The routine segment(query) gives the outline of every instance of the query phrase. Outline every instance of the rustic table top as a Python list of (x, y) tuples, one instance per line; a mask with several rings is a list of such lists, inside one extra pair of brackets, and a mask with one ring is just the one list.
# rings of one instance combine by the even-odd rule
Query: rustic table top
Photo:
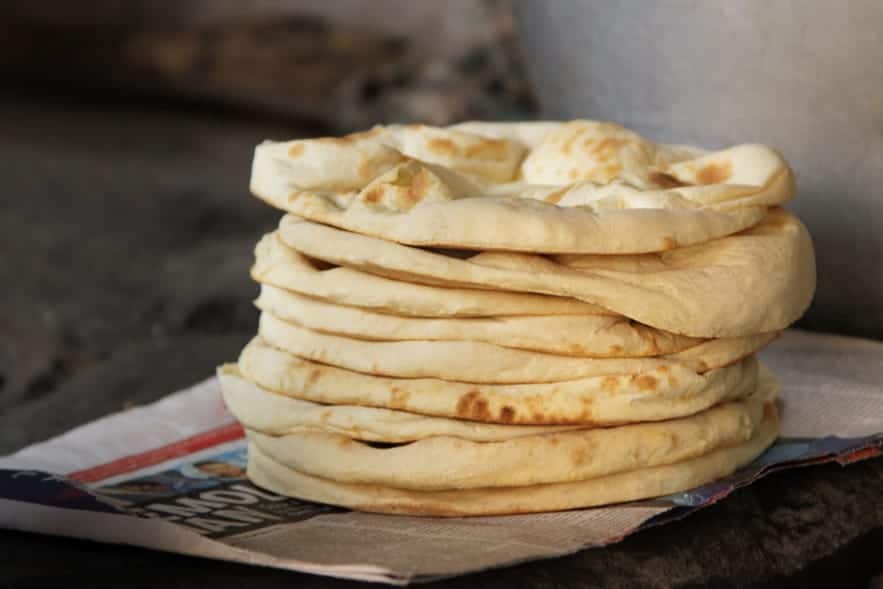
[[(209, 375), (217, 363), (234, 358), (255, 328), (257, 315), (250, 303), (257, 291), (246, 275), (254, 242), (275, 224), (278, 214), (248, 196), (246, 191), (252, 147), (263, 138), (287, 139), (316, 131), (290, 123), (253, 119), (196, 106), (187, 109), (123, 107), (91, 101), (59, 103), (33, 97), (0, 97), (0, 185), (2, 192), (0, 281), (4, 305), (0, 328), (0, 455), (130, 405), (148, 402)], [(654, 586), (840, 586), (883, 587), (883, 458), (848, 466), (826, 465), (777, 473), (684, 520), (638, 534), (617, 545), (438, 583), (447, 587), (497, 586), (518, 587)], [(13, 587), (64, 578), (64, 587), (204, 585), (222, 587), (349, 587), (355, 583), (130, 548), (4, 531), (0, 533), (0, 584)]]

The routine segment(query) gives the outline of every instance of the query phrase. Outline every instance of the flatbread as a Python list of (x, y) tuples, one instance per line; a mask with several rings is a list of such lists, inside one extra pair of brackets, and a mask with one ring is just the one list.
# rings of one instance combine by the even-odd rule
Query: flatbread
[(398, 281), (349, 268), (331, 265), (307, 257), (286, 245), (274, 233), (263, 236), (255, 250), (255, 263), (251, 271), (252, 278), (259, 283), (268, 284), (330, 302), (365, 308), (405, 316), (428, 317), (496, 317), (514, 315), (533, 315), (616, 314), (599, 306), (569, 298), (536, 294), (425, 285)]
[(264, 143), (255, 149), (250, 191), (270, 204), (304, 218), (352, 231), (410, 245), (553, 253), (593, 253), (616, 254), (654, 252), (700, 243), (740, 231), (760, 222), (769, 206), (782, 204), (794, 194), (794, 178), (787, 164), (776, 151), (761, 145), (743, 145), (712, 153), (657, 145), (617, 125), (592, 121), (575, 121), (548, 126), (543, 132), (510, 130), (493, 137), (481, 134), (481, 127), (436, 128), (419, 125), (381, 127), (345, 137)]
[(330, 405), (301, 400), (271, 391), (245, 379), (235, 364), (228, 364), (217, 368), (224, 400), (229, 410), (246, 428), (275, 436), (303, 433), (323, 433), (338, 434), (351, 439), (369, 442), (404, 443), (432, 437), (447, 436), (478, 442), (510, 440), (519, 437), (570, 430), (585, 426), (542, 426), (493, 424), (416, 414), (403, 411), (351, 405)]
[(723, 401), (742, 398), (754, 391), (757, 381), (757, 361), (752, 357), (722, 368), (699, 374), (682, 363), (670, 361), (646, 362), (646, 371), (628, 374), (614, 374), (549, 384), (478, 384), (429, 378), (407, 379), (370, 375), (309, 361), (273, 347), (260, 337), (256, 337), (244, 348), (239, 358), (238, 367), (245, 378), (265, 388), (287, 396), (319, 403), (354, 405), (402, 410), (414, 413), (492, 423), (527, 425), (614, 425), (639, 421), (655, 421), (693, 414)]
[(516, 514), (574, 509), (662, 496), (691, 489), (728, 475), (752, 461), (774, 442), (778, 432), (779, 423), (774, 403), (764, 405), (764, 418), (755, 436), (743, 443), (715, 450), (707, 454), (672, 464), (624, 472), (580, 481), (516, 487), (502, 487), (437, 491), (418, 491), (371, 484), (340, 483), (298, 472), (272, 459), (253, 442), (249, 444), (248, 477), (257, 485), (279, 494), (370, 512), (436, 516), (444, 517)]
[(480, 318), (424, 318), (406, 317), (325, 302), (264, 284), (255, 305), (264, 312), (314, 331), (365, 340), (388, 341), (422, 340), (427, 341), (471, 341), (489, 343), (504, 347), (583, 357), (632, 357), (655, 356), (679, 352), (698, 345), (704, 340), (669, 333), (636, 323), (621, 316), (590, 315), (512, 316)]
[(680, 462), (706, 454), (716, 449), (746, 442), (755, 434), (762, 418), (764, 403), (774, 400), (777, 385), (766, 371), (758, 391), (747, 399), (723, 404), (694, 415), (673, 420), (533, 435), (491, 442), (475, 442), (451, 436), (425, 437), (413, 442), (385, 447), (376, 447), (341, 434), (321, 432), (298, 432), (275, 437), (253, 430), (247, 436), (268, 458), (299, 472), (343, 483), (373, 484), (420, 491), (523, 486), (585, 480), (613, 474)]
[[(589, 377), (616, 374), (637, 374), (662, 366), (675, 364), (678, 360), (667, 357), (623, 358), (597, 358), (566, 356), (505, 347), (487, 343), (470, 341), (369, 341), (313, 331), (264, 311), (260, 316), (258, 334), (271, 345), (306, 359), (359, 372), (403, 378), (434, 378), (475, 383), (517, 384), (559, 382)], [(700, 365), (708, 369), (734, 362), (757, 350), (750, 348), (750, 342), (766, 343), (767, 337), (755, 337), (720, 340), (708, 340), (684, 352), (691, 366)], [(713, 352), (707, 356), (702, 352), (709, 349)]]
[(311, 257), (408, 282), (432, 283), (453, 286), (540, 293), (585, 300), (652, 327), (694, 337), (733, 337), (781, 330), (800, 317), (810, 303), (815, 287), (815, 261), (809, 234), (797, 218), (782, 209), (773, 209), (763, 222), (747, 231), (698, 245), (655, 254), (639, 256), (567, 256), (556, 258), (514, 253), (486, 252), (464, 259), (405, 246), (309, 222), (290, 215), (283, 218), (278, 235), (287, 245)]

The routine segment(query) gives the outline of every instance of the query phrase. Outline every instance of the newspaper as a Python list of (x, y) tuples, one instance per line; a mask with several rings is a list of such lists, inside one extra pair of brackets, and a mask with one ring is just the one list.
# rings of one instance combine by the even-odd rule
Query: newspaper
[(719, 500), (771, 470), (834, 459), (844, 464), (880, 454), (883, 436), (883, 343), (791, 331), (762, 355), (783, 383), (782, 400), (783, 429), (781, 439), (757, 460), (725, 480), (663, 498), (592, 509), (533, 515), (445, 519), (368, 514), (282, 497), (255, 486), (245, 478), (246, 450), (242, 430), (225, 408), (214, 377), (151, 405), (117, 413), (0, 459), (0, 527), (147, 547), (161, 550), (339, 577), (401, 585), (560, 555), (615, 542), (645, 527), (663, 524)]

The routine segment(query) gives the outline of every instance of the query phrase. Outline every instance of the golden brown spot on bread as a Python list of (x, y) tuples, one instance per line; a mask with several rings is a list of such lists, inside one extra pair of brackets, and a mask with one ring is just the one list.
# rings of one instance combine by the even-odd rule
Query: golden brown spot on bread
[(310, 371), (308, 375), (307, 382), (307, 386), (314, 384), (319, 378), (321, 374), (321, 369), (315, 368)]
[(665, 432), (666, 440), (669, 446), (673, 448), (679, 446), (679, 439), (678, 435), (674, 432)]
[(729, 178), (732, 172), (732, 167), (730, 162), (722, 162), (718, 163), (713, 163), (709, 164), (698, 171), (696, 177), (699, 184), (706, 185), (723, 183)]
[(544, 200), (549, 203), (556, 204), (564, 197), (567, 191), (567, 187), (561, 189), (546, 196)]
[(572, 424), (584, 425), (585, 426), (594, 424), (594, 411), (590, 409), (584, 409), (574, 418), (566, 420)]
[(384, 192), (382, 187), (378, 186), (366, 192), (363, 197), (363, 200), (368, 203), (377, 203), (382, 197)]
[(575, 466), (582, 464), (586, 461), (587, 452), (585, 447), (578, 447), (573, 449), (570, 453), (570, 457), (571, 463)]
[(701, 373), (709, 370), (709, 366), (707, 362), (705, 360), (701, 359), (697, 359), (695, 362), (697, 371)]
[(499, 418), (502, 423), (510, 423), (514, 421), (516, 413), (514, 408), (505, 404), (501, 409), (500, 412)]
[(667, 250), (679, 248), (679, 243), (673, 237), (667, 236), (662, 239), (663, 249)]
[(618, 376), (605, 376), (602, 381), (601, 386), (602, 391), (609, 393), (615, 392), (619, 387), (619, 380), (620, 380)]
[(288, 155), (292, 158), (296, 158), (300, 157), (303, 153), (305, 148), (303, 143), (296, 143), (289, 148)]
[(643, 391), (655, 391), (658, 385), (658, 379), (651, 375), (646, 374), (642, 375), (639, 375), (633, 379), (638, 388)]
[(553, 446), (558, 446), (560, 443), (559, 437), (555, 435), (551, 435), (546, 438), (548, 443)]
[(657, 371), (660, 372), (665, 373), (669, 372), (670, 368), (669, 366), (664, 365), (657, 367)]
[(594, 406), (593, 408), (594, 400), (590, 397), (584, 397), (580, 399), (582, 408), (579, 414), (574, 421), (581, 424), (587, 424), (592, 423), (594, 416)]
[(482, 421), (488, 421), (490, 417), (487, 401), (481, 397), (481, 393), (478, 389), (467, 392), (459, 399), (456, 408), (457, 416), (467, 419), (472, 419)]
[(568, 347), (568, 352), (576, 356), (584, 356), (588, 355), (586, 348), (581, 345), (577, 344), (570, 344)]
[(591, 143), (595, 143), (588, 151), (600, 159), (612, 159), (620, 148), (627, 143), (627, 140), (608, 137), (594, 142), (585, 142), (586, 147), (589, 147)]
[(580, 172), (577, 168), (573, 168), (569, 171), (568, 176), (568, 178), (572, 180), (576, 180), (580, 178)]
[(669, 386), (673, 388), (677, 386), (678, 382), (678, 381), (674, 375), (668, 375), (667, 377), (667, 381), (669, 385)]
[(483, 138), (481, 140), (466, 148), (465, 155), (468, 158), (493, 159), (501, 159), (505, 157), (507, 144), (503, 139)]
[(453, 157), (459, 155), (459, 150), (454, 142), (446, 138), (434, 138), (428, 141), (427, 146), (429, 150), (440, 154), (444, 154)]
[(612, 355), (618, 355), (622, 353), (624, 348), (620, 345), (611, 345), (609, 348), (609, 353)]
[(411, 184), (408, 189), (407, 193), (408, 199), (414, 202), (419, 202), (426, 194), (428, 190), (430, 182), (430, 178), (428, 173), (425, 169), (421, 169), (413, 178)]
[(408, 391), (394, 387), (392, 387), (390, 391), (390, 406), (393, 408), (405, 408), (410, 395)]
[(668, 189), (687, 186), (687, 185), (671, 175), (663, 172), (656, 171), (649, 174), (649, 180), (661, 188)]
[(331, 410), (325, 410), (320, 413), (320, 420), (324, 422), (331, 418)]

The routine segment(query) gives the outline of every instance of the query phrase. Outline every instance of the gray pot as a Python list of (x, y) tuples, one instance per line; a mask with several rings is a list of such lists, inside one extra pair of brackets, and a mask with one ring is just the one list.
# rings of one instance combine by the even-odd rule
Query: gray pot
[(819, 286), (814, 305), (802, 324), (810, 328), (883, 337), (883, 64), (883, 3), (878, 0), (829, 0), (651, 1), (561, 0), (554, 2), (516, 0), (516, 15), (528, 65), (547, 118), (588, 117), (618, 121), (658, 140), (718, 147), (736, 143), (762, 142), (781, 149), (797, 171), (799, 194), (791, 206), (801, 216), (813, 235), (818, 261)]

